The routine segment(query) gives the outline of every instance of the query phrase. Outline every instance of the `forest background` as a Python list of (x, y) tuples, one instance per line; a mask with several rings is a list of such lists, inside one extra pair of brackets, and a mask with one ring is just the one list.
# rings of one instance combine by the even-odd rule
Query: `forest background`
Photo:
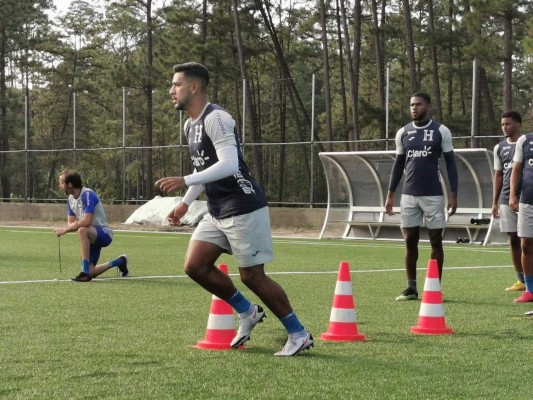
[(409, 121), (409, 96), (420, 89), (432, 94), (434, 118), (451, 128), (455, 147), (492, 147), (499, 141), (501, 112), (513, 109), (523, 114), (523, 132), (533, 131), (532, 91), (533, 53), (533, 2), (516, 0), (364, 0), (270, 1), (248, 0), (119, 0), (72, 1), (66, 14), (51, 19), (52, 0), (0, 0), (0, 201), (37, 201), (58, 198), (57, 175), (65, 167), (80, 169), (87, 184), (109, 201), (147, 200), (158, 194), (152, 183), (162, 175), (190, 173), (187, 150), (180, 133), (186, 115), (176, 115), (168, 96), (173, 64), (194, 60), (205, 64), (211, 72), (210, 100), (225, 107), (235, 118), (248, 163), (271, 201), (289, 205), (307, 202), (323, 204), (328, 195), (316, 155), (319, 151), (376, 150), (394, 149), (394, 132)]

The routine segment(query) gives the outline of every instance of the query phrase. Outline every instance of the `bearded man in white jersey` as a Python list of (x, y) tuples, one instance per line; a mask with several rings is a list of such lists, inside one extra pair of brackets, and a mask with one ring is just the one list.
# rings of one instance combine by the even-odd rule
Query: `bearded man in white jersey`
[(261, 188), (250, 174), (241, 152), (235, 122), (228, 112), (207, 100), (207, 88), (209, 81), (209, 73), (206, 67), (194, 62), (175, 65), (170, 94), (176, 110), (185, 110), (189, 116), (184, 128), (195, 173), (186, 176), (161, 178), (155, 184), (165, 193), (189, 187), (181, 202), (167, 215), (171, 225), (177, 225), (188, 210), (189, 205), (205, 190), (207, 200), (208, 212), (193, 233), (185, 259), (185, 271), (187, 275), (205, 289), (230, 304), (238, 313), (240, 322), (238, 331), (231, 343), (232, 347), (237, 348), (250, 339), (251, 330), (266, 316), (263, 308), (250, 302), (234, 285), (231, 279), (214, 265), (222, 253), (233, 254), (237, 259), (241, 281), (256, 294), (283, 324), (288, 334), (288, 339), (281, 351), (277, 352), (275, 356), (293, 356), (313, 346), (313, 337), (301, 324), (291, 306), (285, 291), (264, 272), (264, 264), (273, 260), (272, 239), (267, 201)]
[(66, 170), (59, 175), (59, 186), (68, 197), (67, 204), (67, 226), (53, 229), (58, 237), (70, 232), (77, 232), (80, 242), (80, 249), (82, 270), (78, 276), (72, 278), (73, 281), (82, 282), (87, 282), (111, 268), (116, 267), (120, 270), (121, 276), (126, 277), (129, 273), (127, 265), (127, 255), (124, 254), (115, 259), (97, 266), (102, 248), (110, 245), (113, 238), (113, 230), (109, 227), (104, 209), (99, 197), (92, 189), (83, 187), (82, 179), (78, 172)]
[(446, 225), (444, 198), (440, 179), (439, 160), (442, 154), (445, 160), (450, 187), (449, 203), (447, 208), (449, 216), (455, 213), (457, 206), (457, 195), (458, 179), (450, 129), (429, 117), (431, 102), (428, 93), (418, 92), (412, 95), (410, 102), (412, 121), (396, 133), (396, 157), (391, 174), (385, 208), (389, 215), (393, 215), (393, 199), (394, 193), (403, 175), (404, 179), (401, 201), (401, 223), (406, 245), (405, 260), (407, 279), (407, 288), (395, 299), (399, 301), (419, 299), (416, 281), (416, 272), (420, 226), (425, 222), (431, 246), (431, 258), (438, 262), (439, 276), (441, 280), (444, 257), (442, 242), (443, 229)]

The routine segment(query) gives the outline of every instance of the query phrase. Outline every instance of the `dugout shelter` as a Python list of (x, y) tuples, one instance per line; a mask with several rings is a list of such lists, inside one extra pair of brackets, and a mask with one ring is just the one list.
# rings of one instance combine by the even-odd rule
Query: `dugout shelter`
[[(319, 153), (327, 183), (328, 199), (324, 222), (319, 238), (404, 240), (400, 226), (400, 201), (403, 178), (395, 192), (394, 201), (394, 216), (386, 215), (384, 206), (388, 190), (388, 185), (392, 168), (396, 155), (395, 151), (357, 151), (353, 152), (323, 152)], [(458, 208), (456, 214), (450, 217), (444, 232), (444, 240), (448, 242), (462, 242), (486, 244), (507, 243), (507, 235), (500, 232), (498, 222), (493, 220), (491, 213), (493, 184), (493, 151), (483, 148), (455, 149), (459, 183), (458, 194)], [(440, 159), (441, 181), (447, 206), (448, 200), (449, 186), (444, 158)], [(428, 240), (427, 230), (422, 226), (421, 233), (421, 240)]]

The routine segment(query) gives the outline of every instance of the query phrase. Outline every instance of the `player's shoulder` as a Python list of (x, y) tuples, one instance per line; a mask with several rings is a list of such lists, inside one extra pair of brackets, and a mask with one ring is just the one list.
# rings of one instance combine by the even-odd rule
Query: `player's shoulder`
[(434, 127), (434, 129), (438, 130), (442, 135), (447, 135), (452, 136), (451, 131), (447, 126), (442, 123), (438, 121), (432, 120), (432, 123)]
[(212, 103), (208, 103), (206, 107), (203, 116), (204, 114), (204, 119), (223, 118), (228, 118), (232, 119), (230, 114), (227, 110), (220, 106), (216, 104)]
[(86, 198), (89, 199), (99, 199), (99, 197), (96, 192), (92, 189), (91, 188), (83, 187), (81, 191), (80, 192), (80, 197)]
[(520, 136), (517, 140), (516, 142), (516, 146), (517, 148), (523, 146), (526, 141), (533, 141), (533, 133), (528, 133), (530, 134), (525, 134)]
[(523, 141), (532, 141), (533, 139), (533, 132), (530, 132), (525, 134), (521, 136), (520, 135), (519, 141), (522, 138), (524, 138)]
[(398, 129), (398, 131), (396, 133), (396, 137), (401, 137), (408, 132), (409, 129), (407, 128), (411, 125), (409, 124), (408, 124)]

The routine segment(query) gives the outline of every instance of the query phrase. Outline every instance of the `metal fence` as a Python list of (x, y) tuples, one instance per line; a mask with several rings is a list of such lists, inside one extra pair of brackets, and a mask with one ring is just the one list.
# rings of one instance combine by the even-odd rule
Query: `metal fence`
[[(162, 195), (157, 189), (146, 184), (147, 160), (151, 159), (153, 179), (166, 176), (191, 174), (191, 165), (187, 146), (182, 144), (173, 146), (133, 147), (45, 150), (17, 150), (0, 152), (12, 190), (8, 198), (5, 194), (0, 200), (18, 202), (64, 202), (64, 196), (58, 189), (57, 181), (59, 172), (66, 167), (73, 167), (81, 173), (85, 186), (95, 189), (105, 203), (125, 203), (142, 204), (156, 195)], [(279, 206), (322, 207), (327, 203), (327, 185), (318, 155), (322, 151), (347, 151), (355, 149), (365, 151), (394, 150), (394, 140), (370, 140), (356, 142), (316, 142), (243, 144), (243, 151), (245, 160), (265, 191), (270, 204)], [(486, 148), (491, 150), (502, 138), (493, 136), (469, 137), (454, 137), (454, 148)]]

